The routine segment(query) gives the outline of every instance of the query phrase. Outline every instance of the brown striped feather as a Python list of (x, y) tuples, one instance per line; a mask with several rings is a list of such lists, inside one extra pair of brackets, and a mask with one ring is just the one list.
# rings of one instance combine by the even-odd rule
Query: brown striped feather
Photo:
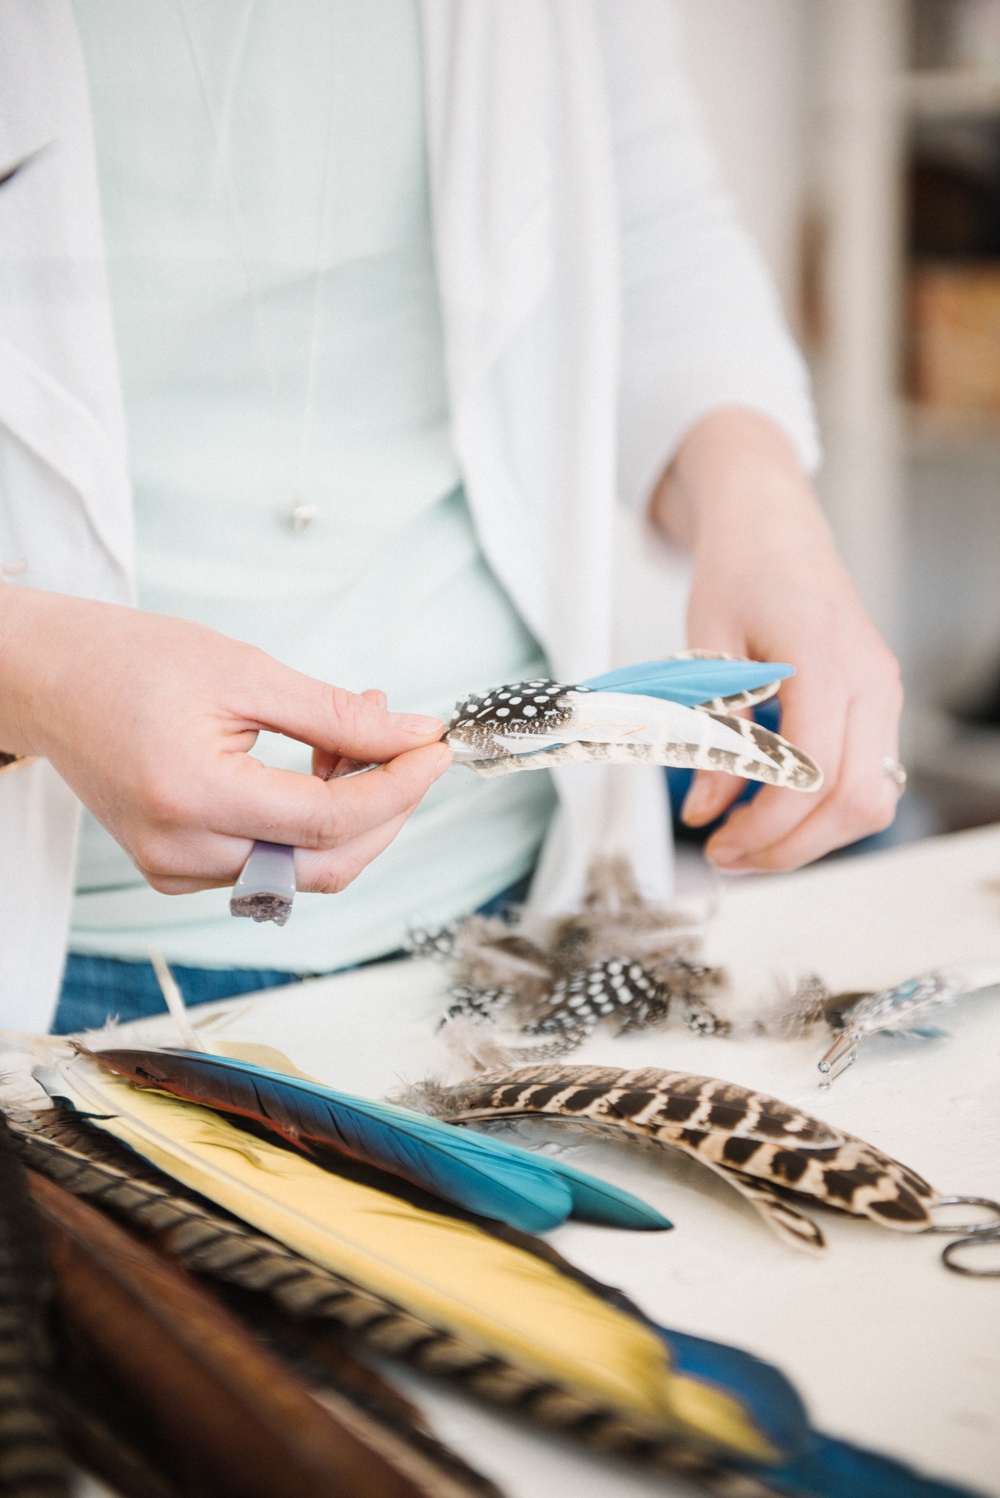
[(722, 1080), (652, 1069), (634, 1071), (580, 1066), (572, 1067), (527, 1067), (508, 1072), (486, 1073), (458, 1086), (429, 1092), (430, 1107), (459, 1122), (537, 1115), (561, 1119), (677, 1149), (711, 1167), (738, 1173), (899, 1230), (922, 1231), (930, 1225), (929, 1209), (938, 1199), (938, 1193), (918, 1175), (873, 1146), (770, 1096)]

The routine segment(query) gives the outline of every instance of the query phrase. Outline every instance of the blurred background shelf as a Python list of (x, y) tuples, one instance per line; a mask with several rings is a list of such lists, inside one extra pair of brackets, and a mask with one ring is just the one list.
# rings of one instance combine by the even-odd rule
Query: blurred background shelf
[(959, 66), (916, 70), (905, 73), (898, 83), (901, 106), (913, 117), (928, 119), (952, 118), (958, 116), (1000, 116), (1000, 76), (980, 69)]
[(821, 497), (860, 593), (901, 659), (908, 691), (904, 757), (912, 768), (912, 795), (943, 828), (1000, 818), (1000, 733), (963, 726), (955, 711), (974, 708), (1000, 691), (1000, 0), (682, 0), (693, 68), (726, 177), (777, 278), (788, 314), (806, 348), (813, 369), (826, 457), (819, 483)]

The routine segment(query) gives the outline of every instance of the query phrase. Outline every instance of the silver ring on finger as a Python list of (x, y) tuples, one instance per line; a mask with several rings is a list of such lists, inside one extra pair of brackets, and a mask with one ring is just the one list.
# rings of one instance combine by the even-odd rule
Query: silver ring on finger
[(887, 777), (892, 780), (897, 789), (898, 794), (902, 794), (906, 787), (908, 778), (906, 769), (899, 761), (891, 757), (887, 756), (882, 759), (882, 770)]

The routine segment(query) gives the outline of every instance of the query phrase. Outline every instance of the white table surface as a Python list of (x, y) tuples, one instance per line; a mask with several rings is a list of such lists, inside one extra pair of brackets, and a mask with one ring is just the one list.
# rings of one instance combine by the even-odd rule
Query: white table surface
[[(677, 1225), (669, 1234), (632, 1234), (572, 1223), (551, 1234), (551, 1242), (586, 1270), (625, 1289), (666, 1325), (731, 1342), (773, 1360), (797, 1381), (818, 1427), (910, 1461), (930, 1474), (965, 1482), (982, 1493), (1000, 1494), (1000, 1280), (960, 1278), (941, 1267), (942, 1237), (911, 1237), (819, 1212), (830, 1249), (818, 1259), (783, 1246), (729, 1188), (686, 1159), (590, 1142), (571, 1149), (572, 1162), (630, 1188), (665, 1212)], [(777, 979), (815, 970), (835, 989), (883, 986), (939, 963), (1000, 960), (1000, 826), (769, 879), (725, 881), (707, 932), (707, 954), (730, 967), (736, 1009), (765, 998)], [(991, 989), (962, 1001), (941, 1019), (953, 1038), (926, 1042), (875, 1036), (832, 1089), (819, 1090), (816, 1042), (696, 1037), (684, 1029), (620, 1038), (598, 1036), (566, 1060), (624, 1066), (657, 1065), (718, 1076), (774, 1093), (876, 1143), (929, 1178), (941, 1191), (1000, 1197), (1000, 991)], [(387, 964), (199, 1009), (192, 1015), (209, 1035), (276, 1045), (301, 1068), (339, 1087), (378, 1096), (430, 1075), (458, 1076), (459, 1069), (435, 1034), (448, 972), (431, 962)], [(690, 1493), (688, 1485), (641, 1475), (514, 1424), (411, 1375), (402, 1375), (441, 1435), (502, 1484), (511, 1498), (619, 1498)], [(166, 1016), (118, 1032), (177, 1043)]]

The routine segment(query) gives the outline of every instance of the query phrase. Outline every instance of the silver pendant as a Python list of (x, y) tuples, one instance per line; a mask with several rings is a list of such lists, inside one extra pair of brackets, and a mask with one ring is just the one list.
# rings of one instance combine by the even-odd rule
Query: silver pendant
[(301, 502), (295, 504), (285, 511), (282, 518), (293, 534), (298, 535), (303, 534), (312, 524), (319, 514), (319, 505)]

